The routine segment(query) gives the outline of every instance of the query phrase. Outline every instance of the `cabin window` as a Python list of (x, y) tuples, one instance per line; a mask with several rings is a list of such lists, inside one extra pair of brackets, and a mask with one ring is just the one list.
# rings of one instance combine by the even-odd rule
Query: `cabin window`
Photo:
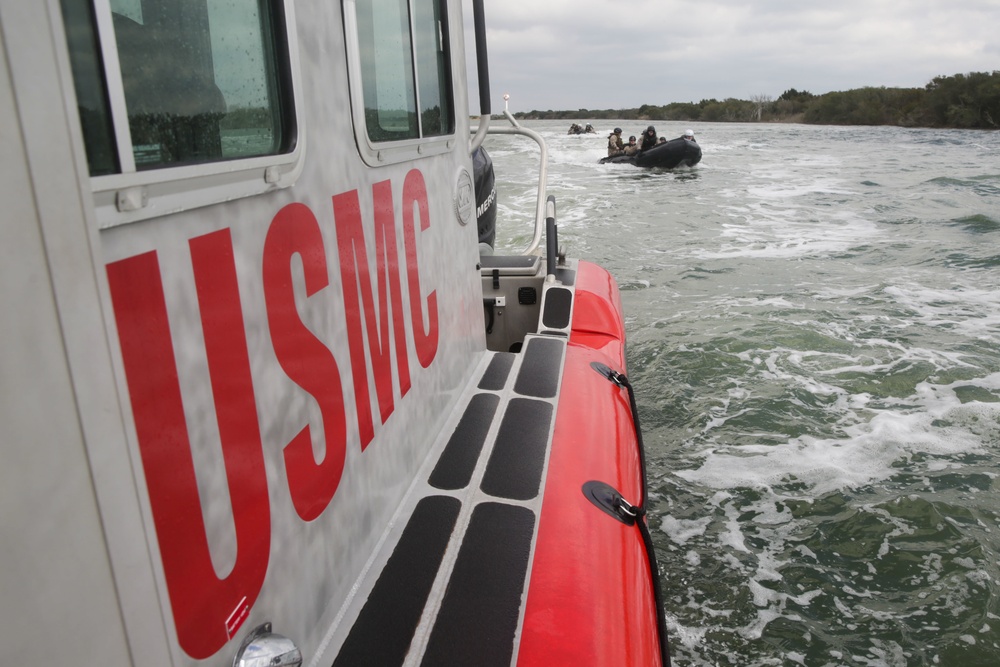
[[(94, 176), (273, 155), (290, 151), (294, 145), (291, 117), (282, 101), (286, 60), (279, 45), (284, 44), (279, 2), (258, 0), (99, 0), (91, 7), (90, 0), (61, 0), (90, 172)], [(113, 47), (119, 71), (111, 71), (106, 57)], [(101, 21), (102, 10), (111, 21)]]
[(115, 173), (119, 171), (111, 112), (103, 77), (103, 64), (93, 11), (90, 3), (85, 0), (61, 0), (79, 114), (83, 132), (87, 158), (91, 175), (101, 175)]
[(444, 0), (355, 0), (357, 44), (364, 112), (364, 124), (368, 140), (373, 143), (420, 139), (453, 134), (455, 125), (453, 109), (446, 6)]

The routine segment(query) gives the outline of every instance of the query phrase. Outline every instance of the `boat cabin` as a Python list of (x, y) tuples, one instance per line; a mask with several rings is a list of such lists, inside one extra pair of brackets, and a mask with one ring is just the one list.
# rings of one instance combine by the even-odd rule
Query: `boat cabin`
[[(490, 115), (483, 2), (474, 0), (471, 21), (480, 92), (479, 120), (470, 119), (463, 3), (456, 0), (0, 0), (0, 101), (4, 220), (0, 226), (4, 464), (0, 469), (4, 663), (51, 665), (654, 665), (667, 661), (656, 567), (642, 510), (645, 494), (641, 440), (625, 368), (623, 319), (615, 281), (603, 268), (559, 253), (554, 203), (545, 195), (544, 150), (535, 220), (495, 223), (536, 225), (533, 246), (507, 253), (479, 243), (473, 152), (489, 145)], [(541, 140), (508, 117), (491, 129)]]

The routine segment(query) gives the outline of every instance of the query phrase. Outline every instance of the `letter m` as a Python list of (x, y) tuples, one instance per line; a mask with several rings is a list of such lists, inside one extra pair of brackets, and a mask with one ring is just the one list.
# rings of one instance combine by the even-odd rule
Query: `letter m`
[(371, 273), (358, 194), (356, 190), (333, 196), (333, 202), (344, 302), (346, 311), (352, 374), (356, 400), (361, 446), (364, 450), (375, 436), (368, 382), (368, 365), (365, 350), (367, 340), (381, 421), (385, 423), (394, 408), (392, 361), (390, 354), (390, 329), (399, 377), (400, 397), (405, 396), (411, 387), (405, 334), (393, 198), (390, 180), (373, 184), (375, 267), (374, 281)]

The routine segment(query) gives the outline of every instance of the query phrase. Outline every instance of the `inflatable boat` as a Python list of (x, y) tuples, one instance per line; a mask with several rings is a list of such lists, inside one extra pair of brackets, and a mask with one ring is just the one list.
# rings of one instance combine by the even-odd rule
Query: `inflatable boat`
[(617, 164), (622, 163), (634, 165), (638, 167), (671, 169), (681, 167), (691, 167), (700, 162), (702, 155), (702, 150), (696, 141), (680, 137), (658, 144), (651, 148), (633, 155), (621, 155), (603, 158), (598, 162), (602, 164), (613, 163)]

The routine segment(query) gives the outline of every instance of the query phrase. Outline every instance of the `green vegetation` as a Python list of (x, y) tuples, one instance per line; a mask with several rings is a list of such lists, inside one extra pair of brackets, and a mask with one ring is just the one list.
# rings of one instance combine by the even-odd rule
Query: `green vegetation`
[(672, 103), (662, 106), (646, 105), (633, 109), (619, 109), (563, 111), (535, 111), (514, 113), (518, 119), (603, 119), (738, 122), (800, 122), (814, 124), (851, 125), (893, 125), (905, 127), (930, 127), (976, 129), (1000, 129), (1000, 70), (989, 73), (979, 72), (936, 77), (923, 88), (881, 88), (870, 87), (817, 95), (791, 88), (775, 100), (766, 95), (755, 95), (749, 100), (730, 98), (720, 101), (712, 98), (695, 103)]
[(274, 121), (271, 111), (265, 107), (234, 107), (221, 117), (220, 124), (220, 128), (226, 130), (238, 130), (246, 128), (271, 128)]

